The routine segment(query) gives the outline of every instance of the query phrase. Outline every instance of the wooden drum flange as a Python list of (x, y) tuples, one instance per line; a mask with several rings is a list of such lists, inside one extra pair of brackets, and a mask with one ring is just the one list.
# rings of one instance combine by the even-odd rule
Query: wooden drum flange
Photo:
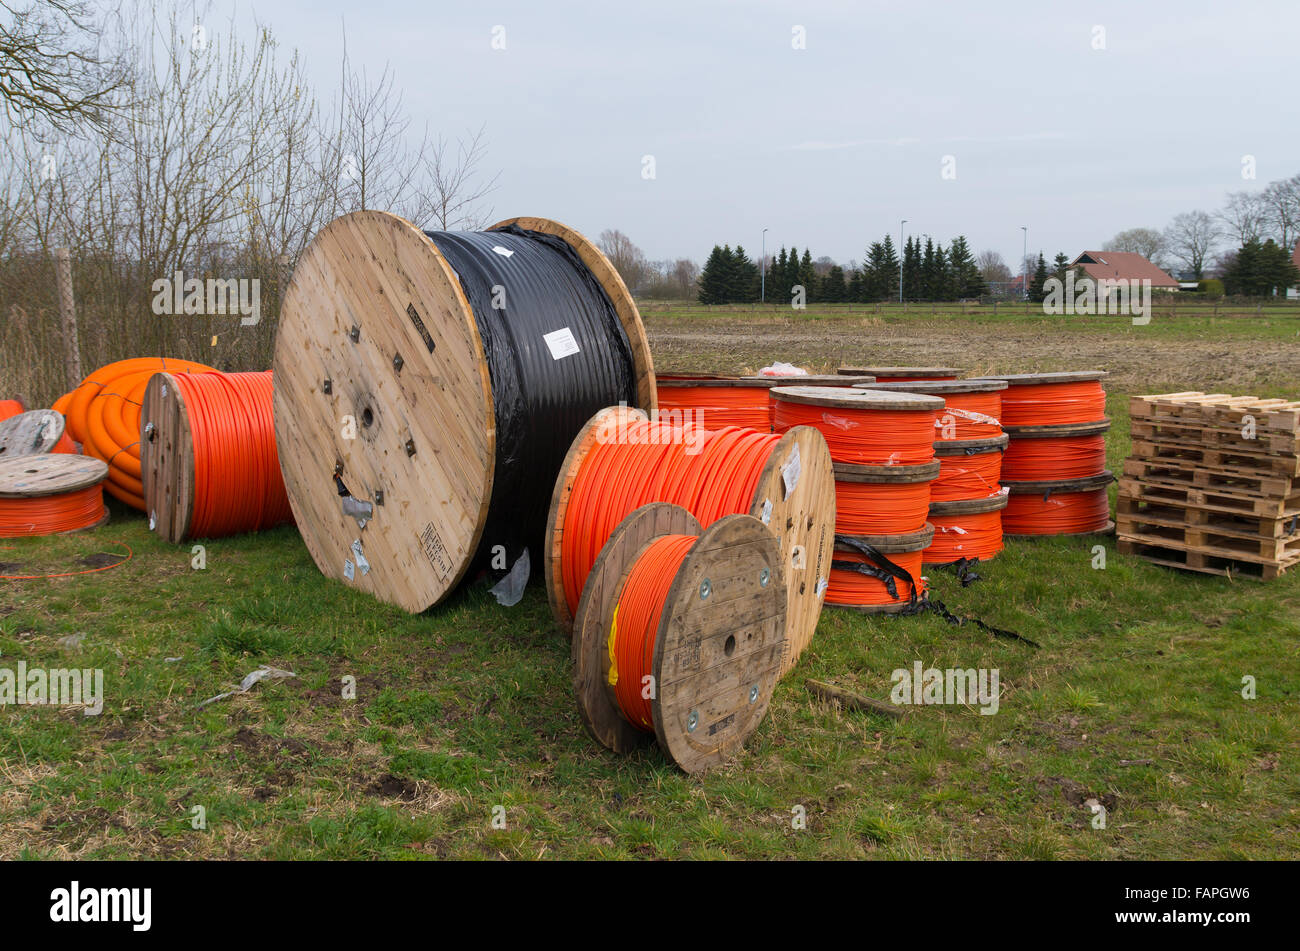
[[(453, 269), (431, 239), (407, 220), (384, 212), (362, 210), (327, 224), (304, 251), (286, 292), (275, 350), (273, 403), (278, 454), (293, 514), (310, 554), (323, 573), (414, 613), (441, 601), (462, 580), (480, 544), (489, 513), (497, 449), (493, 394), (487, 361), (474, 314)], [(654, 375), (643, 327), (624, 285), (599, 251), (577, 232), (543, 218), (519, 218), (507, 223), (561, 237), (577, 253), (608, 293), (631, 344), (638, 400), (654, 405)]]
[[(654, 734), (665, 754), (686, 773), (701, 773), (733, 756), (762, 720), (778, 678), (785, 642), (786, 610), (781, 558), (773, 535), (751, 516), (733, 515), (722, 518), (700, 534), (683, 561), (665, 599), (653, 653), (653, 695), (651, 700)], [(579, 603), (572, 645), (573, 682), (584, 724), (595, 738), (615, 752), (630, 751), (651, 735), (627, 723), (612, 693), (609, 637), (621, 592), (638, 558), (655, 539), (670, 534), (696, 534), (699, 523), (682, 508), (654, 502), (628, 515), (602, 550)]]

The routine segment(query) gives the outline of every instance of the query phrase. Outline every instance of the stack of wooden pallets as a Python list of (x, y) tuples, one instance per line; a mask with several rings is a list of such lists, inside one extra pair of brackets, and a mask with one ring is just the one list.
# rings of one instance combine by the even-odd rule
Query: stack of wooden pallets
[(1300, 401), (1187, 392), (1134, 397), (1130, 401), (1132, 454), (1125, 462), (1119, 489), (1116, 517), (1120, 552), (1139, 555), (1154, 563), (1221, 575), (1247, 575), (1269, 581), (1300, 562)]

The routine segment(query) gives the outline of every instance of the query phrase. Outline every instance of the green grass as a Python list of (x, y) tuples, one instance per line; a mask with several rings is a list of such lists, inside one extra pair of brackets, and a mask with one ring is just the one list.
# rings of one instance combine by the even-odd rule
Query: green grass
[[(799, 666), (778, 686), (768, 716), (734, 763), (698, 779), (680, 774), (652, 744), (628, 756), (612, 755), (586, 736), (569, 687), (569, 649), (536, 585), (514, 609), (499, 608), (480, 582), (416, 617), (321, 578), (294, 529), (207, 543), (206, 570), (192, 570), (190, 548), (159, 541), (135, 514), (115, 509), (112, 522), (91, 536), (0, 541), (7, 575), (75, 571), (96, 552), (134, 552), (121, 567), (71, 578), (0, 582), (0, 665), (99, 667), (105, 671), (106, 706), (98, 718), (61, 708), (7, 707), (0, 711), (0, 857), (351, 858), (1298, 858), (1300, 850), (1300, 572), (1267, 584), (1173, 572), (1118, 554), (1111, 539), (1014, 540), (968, 589), (944, 571), (929, 571), (935, 595), (952, 610), (1031, 637), (1039, 651), (934, 617), (873, 618), (827, 610)], [(815, 701), (803, 686), (807, 677), (827, 680), (887, 700), (893, 669), (923, 666), (998, 668), (1003, 694), (996, 716), (965, 707), (917, 707), (897, 722)], [(1110, 464), (1117, 469), (1128, 450), (1126, 395), (1146, 388), (1112, 386)], [(261, 663), (297, 673), (198, 710), (198, 702), (230, 688)], [(1065, 362), (1063, 337), (1022, 353), (1024, 363)], [(1300, 390), (1300, 374), (1284, 362), (1272, 367), (1280, 387)], [(1092, 829), (1088, 798), (1109, 803), (1106, 829)], [(968, 357), (989, 340), (958, 320)], [(856, 328), (866, 350), (876, 332), (842, 316), (825, 322)], [(737, 319), (690, 318), (706, 334)], [(1221, 376), (1241, 371), (1230, 356), (1206, 368)], [(822, 359), (833, 364), (840, 341), (828, 335)], [(736, 365), (708, 356), (703, 344), (693, 352), (717, 369)], [(1257, 679), (1257, 700), (1240, 695), (1247, 674)], [(652, 315), (652, 339), (674, 318)], [(193, 828), (195, 806), (205, 810), (206, 828)], [(58, 641), (84, 632), (77, 648)], [(1106, 567), (1092, 567), (1100, 543)]]

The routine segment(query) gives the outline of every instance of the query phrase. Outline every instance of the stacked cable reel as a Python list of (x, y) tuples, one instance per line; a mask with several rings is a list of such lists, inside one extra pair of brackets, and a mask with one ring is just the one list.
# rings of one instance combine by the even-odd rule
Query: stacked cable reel
[(894, 383), (955, 380), (964, 373), (965, 369), (946, 367), (917, 367), (895, 366), (866, 367), (854, 366), (842, 366), (836, 371), (839, 375), (852, 377), (866, 375), (874, 377), (876, 381)]
[(201, 373), (216, 372), (212, 367), (190, 361), (151, 357), (127, 359), (106, 365), (88, 376), (78, 387), (55, 402), (53, 409), (64, 414), (73, 439), (82, 444), (83, 452), (107, 463), (110, 469), (103, 489), (125, 504), (143, 512), (146, 508), (140, 461), (140, 409), (146, 388), (154, 373)]
[(944, 398), (946, 406), (936, 419), (934, 450), (940, 469), (932, 488), (928, 519), (935, 530), (934, 540), (924, 553), (923, 563), (941, 565), (994, 558), (1003, 548), (1001, 514), (1010, 495), (1001, 484), (1004, 451), (1009, 442), (1000, 425), (1001, 394), (1008, 386), (1001, 380), (954, 380), (880, 383), (870, 388), (932, 395)]
[(898, 613), (911, 610), (926, 591), (922, 570), (922, 552), (930, 545), (935, 531), (927, 520), (932, 485), (941, 468), (934, 456), (935, 420), (946, 404), (936, 396), (854, 387), (818, 387), (788, 386), (771, 390), (777, 404), (775, 428), (778, 433), (800, 426), (813, 426), (825, 436), (834, 465), (836, 484), (836, 539), (826, 604), (867, 613)]
[(173, 544), (192, 538), (215, 538), (267, 529), (293, 520), (280, 469), (272, 413), (272, 374), (267, 371), (246, 373), (154, 374), (143, 394), (141, 448), (143, 492), (150, 529)]
[(663, 411), (690, 410), (697, 414), (695, 418), (711, 430), (730, 426), (744, 426), (766, 432), (771, 431), (776, 406), (769, 396), (772, 387), (794, 385), (819, 386), (842, 386), (854, 383), (870, 383), (875, 379), (868, 375), (860, 375), (850, 380), (838, 375), (769, 376), (765, 375), (737, 376), (662, 373), (657, 375), (659, 406)]
[(1068, 371), (989, 377), (1009, 384), (1002, 397), (1002, 425), (1010, 440), (1003, 461), (1003, 483), (1011, 493), (1001, 521), (1008, 536), (1085, 535), (1112, 532), (1115, 524), (1110, 518), (1108, 487), (1115, 479), (1106, 466), (1104, 435), (1111, 424), (1105, 413), (1104, 371)]
[(654, 502), (639, 508), (623, 519), (599, 554), (584, 588), (575, 617), (572, 642), (573, 684), (582, 718), (590, 734), (614, 752), (627, 753), (653, 734), (664, 754), (686, 773), (700, 773), (734, 755), (761, 722), (780, 674), (785, 649), (786, 589), (778, 537), (757, 519), (747, 515), (727, 515), (702, 530), (699, 521), (682, 507)]
[(17, 456), (0, 461), (0, 537), (25, 537), (63, 534), (97, 528), (107, 522), (109, 516), (103, 501), (103, 485), (109, 473), (107, 464), (95, 458), (77, 455), (44, 453)]
[(782, 674), (789, 671), (813, 636), (826, 594), (834, 534), (834, 478), (831, 458), (822, 435), (812, 427), (798, 427), (779, 435), (738, 426), (718, 430), (650, 418), (638, 410), (617, 406), (598, 411), (573, 441), (556, 482), (548, 521), (545, 568), (548, 596), (558, 626), (571, 632), (580, 602), (600, 553), (623, 518), (644, 505), (662, 501), (683, 507), (706, 529), (727, 515), (750, 514), (774, 536), (784, 565), (786, 648), (780, 664)]
[(562, 224), (543, 218), (514, 218), (483, 232), (426, 232), (393, 214), (363, 210), (328, 224), (305, 249), (286, 292), (274, 356), (274, 422), (281, 469), (295, 521), (315, 562), (323, 574), (415, 613), (443, 600), (472, 570), (487, 569), (503, 552), (514, 577), (535, 565), (546, 523), (551, 487), (571, 440), (598, 409), (613, 405), (654, 408), (656, 395), (650, 351), (636, 306), (618, 274), (591, 241)]

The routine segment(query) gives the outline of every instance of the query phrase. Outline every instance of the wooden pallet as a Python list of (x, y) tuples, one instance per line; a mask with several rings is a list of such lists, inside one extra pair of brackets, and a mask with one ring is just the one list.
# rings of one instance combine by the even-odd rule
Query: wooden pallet
[(1239, 495), (1214, 489), (1206, 489), (1183, 484), (1168, 484), (1143, 481), (1132, 478), (1120, 478), (1119, 483), (1119, 493), (1136, 499), (1169, 504), (1175, 504), (1221, 512), (1241, 514), (1249, 514), (1279, 518), (1300, 514), (1300, 496), (1280, 499), (1273, 499)]
[(1163, 462), (1221, 471), (1249, 473), (1267, 477), (1273, 476), (1290, 479), (1300, 476), (1300, 454), (1275, 453), (1264, 449), (1256, 451), (1239, 449), (1234, 446), (1214, 447), (1179, 441), (1160, 439), (1149, 440), (1134, 437), (1130, 456), (1154, 462)]
[(1130, 397), (1130, 416), (1135, 419), (1150, 420), (1192, 420), (1218, 426), (1242, 426), (1246, 415), (1253, 416), (1257, 430), (1295, 432), (1300, 429), (1300, 402), (1280, 399), (1262, 399), (1252, 396), (1235, 396), (1228, 394), (1207, 394), (1195, 391)]
[(1258, 515), (1250, 512), (1228, 512), (1200, 507), (1177, 501), (1159, 502), (1133, 497), (1120, 492), (1116, 501), (1116, 517), (1145, 518), (1160, 520), (1166, 523), (1219, 530), (1250, 538), (1275, 538), (1300, 537), (1300, 512), (1287, 516)]
[(1212, 426), (1196, 421), (1149, 420), (1133, 418), (1130, 424), (1130, 434), (1133, 439), (1176, 445), (1193, 445), (1229, 449), (1247, 453), (1288, 455), (1293, 457), (1300, 456), (1300, 433), (1289, 431), (1270, 431), (1256, 428), (1248, 439), (1247, 431), (1242, 425)]
[(1300, 558), (1300, 536), (1295, 534), (1279, 537), (1266, 537), (1246, 529), (1216, 525), (1194, 524), (1160, 514), (1157, 508), (1133, 514), (1117, 516), (1117, 531), (1120, 537), (1135, 541), (1159, 545), (1168, 545), (1191, 551), (1197, 551), (1262, 563), (1285, 563)]
[(1264, 562), (1202, 549), (1190, 549), (1186, 546), (1164, 540), (1152, 540), (1139, 537), (1121, 535), (1116, 544), (1121, 553), (1136, 556), (1155, 564), (1198, 572), (1231, 577), (1246, 577), (1266, 581), (1273, 580), (1300, 562), (1300, 553), (1283, 562)]
[(1272, 475), (1263, 475), (1229, 467), (1211, 469), (1193, 465), (1187, 462), (1130, 458), (1124, 461), (1123, 474), (1149, 483), (1193, 487), (1240, 497), (1270, 500), (1288, 499), (1295, 495), (1300, 502), (1300, 487), (1292, 478)]

